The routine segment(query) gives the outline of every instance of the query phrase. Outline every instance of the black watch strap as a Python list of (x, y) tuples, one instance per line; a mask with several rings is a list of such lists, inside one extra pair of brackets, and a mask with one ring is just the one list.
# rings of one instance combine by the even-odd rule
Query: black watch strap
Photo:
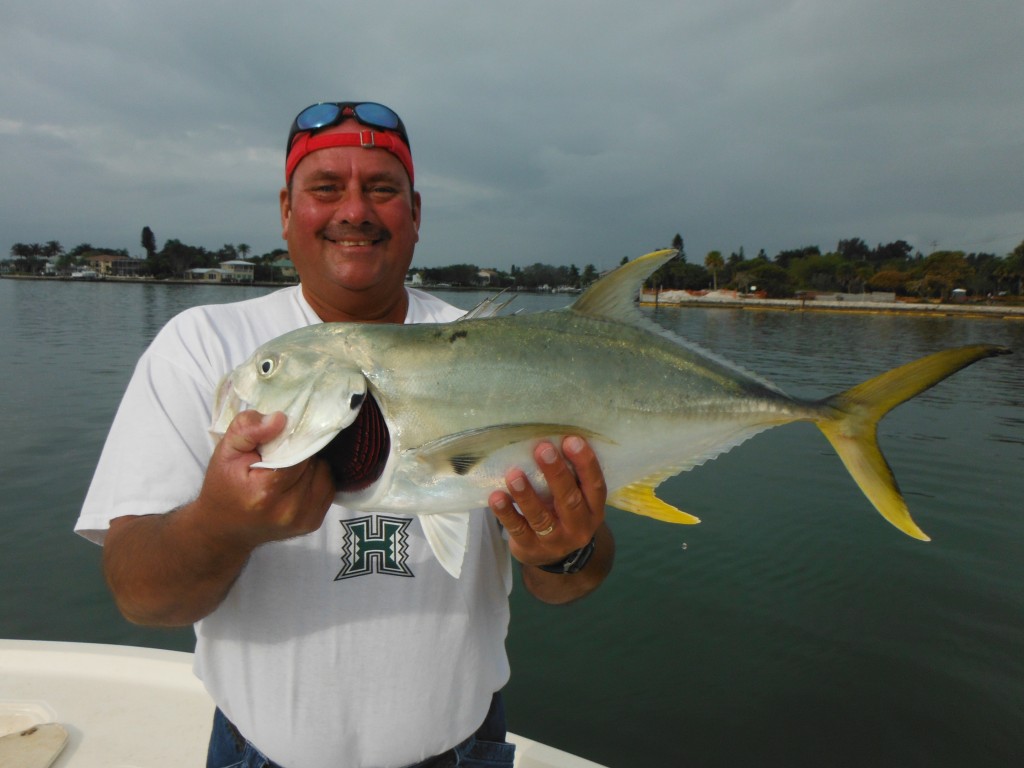
[(536, 566), (540, 569), (550, 573), (566, 575), (577, 573), (585, 567), (589, 561), (595, 548), (596, 540), (593, 536), (589, 543), (583, 547), (571, 553), (566, 557), (560, 561), (549, 564)]

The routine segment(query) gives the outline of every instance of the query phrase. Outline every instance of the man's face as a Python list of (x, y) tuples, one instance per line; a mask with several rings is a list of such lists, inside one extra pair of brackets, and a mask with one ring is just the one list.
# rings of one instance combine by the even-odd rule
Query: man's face
[[(374, 314), (390, 312), (399, 299), (404, 309), (403, 283), (412, 259), (420, 221), (420, 197), (410, 189), (410, 180), (399, 160), (386, 150), (357, 147), (332, 147), (312, 152), (300, 161), (292, 177), (291, 194), (284, 188), (281, 193), (282, 234), (301, 279), (305, 297), (323, 319), (385, 319)], [(331, 131), (357, 131), (363, 128), (351, 119)], [(404, 316), (386, 318), (400, 323)]]

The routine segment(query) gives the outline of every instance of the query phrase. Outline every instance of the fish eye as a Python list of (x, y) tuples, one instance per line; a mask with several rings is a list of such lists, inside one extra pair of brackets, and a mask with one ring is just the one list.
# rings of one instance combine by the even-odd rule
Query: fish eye
[(265, 378), (270, 376), (277, 370), (277, 358), (272, 357), (262, 359), (257, 365), (257, 368), (260, 375)]

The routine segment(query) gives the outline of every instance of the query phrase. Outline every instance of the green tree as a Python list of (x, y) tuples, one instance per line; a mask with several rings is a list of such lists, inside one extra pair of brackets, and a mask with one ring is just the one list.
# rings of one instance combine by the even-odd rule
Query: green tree
[[(234, 244), (224, 244), (213, 256), (213, 260), (217, 262), (236, 260), (239, 256), (237, 248)], [(211, 262), (208, 266), (215, 266)]]
[(754, 260), (752, 268), (749, 273), (751, 291), (755, 285), (758, 292), (763, 291), (769, 298), (785, 298), (793, 295), (792, 283), (788, 272), (778, 265), (760, 260)]
[(718, 290), (718, 273), (723, 270), (725, 266), (725, 262), (720, 251), (712, 250), (706, 255), (704, 263), (706, 268), (712, 274), (713, 290)]
[(568, 282), (565, 284), (578, 289), (581, 285), (581, 277), (578, 268), (572, 263), (569, 268), (568, 277)]
[(794, 260), (810, 256), (820, 256), (820, 250), (818, 246), (814, 245), (796, 249), (780, 251), (774, 258), (774, 262), (782, 268), (787, 269)]
[(869, 278), (867, 282), (867, 286), (870, 290), (884, 292), (892, 292), (898, 295), (905, 295), (908, 291), (907, 285), (911, 279), (911, 275), (907, 272), (899, 270), (890, 269), (888, 270), (880, 270)]
[(930, 295), (939, 297), (942, 302), (948, 300), (953, 289), (965, 285), (972, 275), (972, 271), (962, 251), (938, 251), (929, 255), (925, 260), (925, 271), (924, 280), (927, 291)]
[(155, 236), (153, 232), (149, 226), (144, 226), (141, 233), (141, 244), (147, 255), (147, 260), (153, 260), (157, 250)]
[(967, 255), (966, 259), (972, 270), (972, 276), (967, 286), (969, 291), (975, 296), (983, 296), (1000, 291), (1000, 280), (996, 273), (999, 266), (1002, 262), (995, 254), (987, 253), (972, 253)]
[(644, 284), (649, 288), (658, 288), (670, 290), (676, 290), (680, 289), (695, 290), (707, 288), (708, 282), (708, 271), (702, 266), (688, 263), (677, 257), (673, 257), (655, 272)]
[(436, 284), (441, 283), (456, 286), (474, 286), (479, 284), (479, 267), (471, 264), (457, 264), (444, 267), (422, 269), (425, 281)]
[(676, 233), (672, 240), (671, 247), (679, 252), (678, 259), (684, 263), (686, 260), (684, 241), (680, 233)]
[(885, 264), (892, 265), (906, 263), (909, 259), (913, 247), (901, 239), (887, 244), (877, 246), (869, 255), (869, 260), (873, 263), (879, 265)]
[(843, 265), (848, 264), (841, 255), (834, 253), (828, 254), (809, 254), (791, 261), (788, 270), (796, 288), (817, 291), (837, 291), (842, 290), (841, 273)]
[(147, 267), (151, 274), (158, 277), (182, 277), (188, 269), (211, 266), (211, 255), (205, 248), (187, 245), (176, 239), (169, 239), (164, 244), (163, 248), (155, 254), (152, 260), (147, 259)]
[(1022, 295), (1022, 284), (1024, 284), (1024, 240), (1003, 260), (1001, 265), (996, 269), (996, 273), (1000, 278), (1017, 283), (1013, 292), (1017, 295)]
[(59, 256), (64, 253), (64, 248), (58, 241), (50, 240), (41, 248), (41, 255), (45, 258), (50, 258)]
[(838, 242), (836, 250), (841, 256), (850, 261), (866, 261), (871, 251), (863, 240), (859, 238), (850, 238), (852, 239), (841, 240)]
[(90, 243), (81, 243), (68, 251), (68, 255), (74, 258), (78, 258), (87, 254), (99, 251), (100, 249), (94, 248)]
[(41, 256), (42, 246), (37, 243), (28, 244), (24, 243), (15, 243), (11, 248), (10, 253), (15, 265), (15, 270), (22, 273), (35, 274), (41, 270)]

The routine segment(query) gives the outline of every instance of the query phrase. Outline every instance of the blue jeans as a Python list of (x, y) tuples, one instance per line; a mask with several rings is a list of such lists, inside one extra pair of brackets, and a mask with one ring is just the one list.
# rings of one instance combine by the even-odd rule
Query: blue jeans
[[(512, 768), (515, 746), (506, 742), (505, 716), (503, 700), (499, 692), (494, 694), (487, 717), (476, 733), (452, 749), (407, 768)], [(207, 759), (207, 768), (283, 768), (265, 756), (244, 738), (218, 707), (215, 712)]]

